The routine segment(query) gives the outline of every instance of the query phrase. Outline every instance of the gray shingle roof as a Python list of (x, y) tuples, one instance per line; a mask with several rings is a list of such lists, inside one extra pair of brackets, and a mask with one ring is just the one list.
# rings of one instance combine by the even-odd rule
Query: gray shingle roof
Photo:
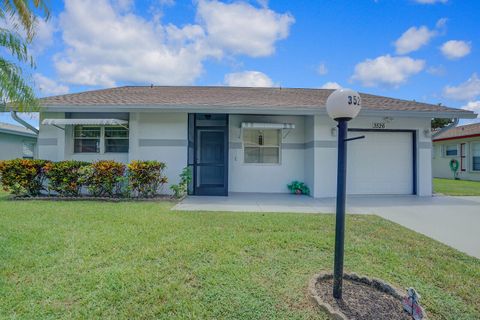
[[(263, 88), (208, 86), (126, 86), (120, 87), (41, 98), (42, 104), (46, 106), (100, 106), (104, 105), (141, 106), (149, 105), (158, 106), (223, 107), (244, 107), (275, 108), (298, 108), (313, 109), (324, 108), (327, 97), (334, 90), (328, 89), (282, 88)], [(361, 93), (363, 108), (369, 110), (421, 111), (428, 112), (451, 112), (460, 113), (471, 116), (472, 112), (443, 106)]]
[(0, 122), (0, 132), (5, 133), (17, 135), (28, 136), (36, 137), (36, 134), (29, 130), (24, 127), (10, 124), (8, 123)]
[(480, 134), (480, 123), (476, 123), (472, 124), (460, 126), (455, 127), (444, 132), (440, 134), (433, 139), (435, 141), (441, 139), (460, 137), (468, 136), (473, 135)]

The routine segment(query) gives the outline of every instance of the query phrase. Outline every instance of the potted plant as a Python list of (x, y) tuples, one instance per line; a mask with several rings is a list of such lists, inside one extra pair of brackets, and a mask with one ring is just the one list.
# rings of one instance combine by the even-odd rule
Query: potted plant
[(287, 185), (288, 188), (292, 194), (303, 195), (310, 195), (310, 190), (309, 188), (305, 183), (297, 181), (293, 181), (293, 182)]

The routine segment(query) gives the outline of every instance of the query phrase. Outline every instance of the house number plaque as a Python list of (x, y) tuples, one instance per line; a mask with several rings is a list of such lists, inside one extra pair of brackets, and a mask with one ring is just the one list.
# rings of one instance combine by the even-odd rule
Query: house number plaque
[(381, 122), (374, 122), (372, 126), (373, 129), (385, 129), (386, 126), (385, 123)]

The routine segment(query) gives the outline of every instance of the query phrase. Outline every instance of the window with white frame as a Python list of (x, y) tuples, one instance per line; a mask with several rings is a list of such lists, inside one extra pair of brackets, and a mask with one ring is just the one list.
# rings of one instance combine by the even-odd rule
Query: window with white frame
[(35, 144), (34, 142), (27, 141), (23, 141), (22, 151), (24, 160), (25, 159), (32, 159), (34, 158)]
[(128, 128), (120, 126), (98, 126), (78, 125), (74, 127), (74, 153), (128, 153), (129, 137)]
[(243, 132), (244, 158), (244, 163), (274, 164), (280, 163), (281, 130), (277, 129), (245, 129)]
[(472, 144), (472, 151), (471, 149), (472, 157), (472, 170), (475, 171), (480, 171), (480, 142), (475, 142), (473, 143)]
[(104, 127), (104, 133), (105, 153), (127, 153), (129, 145), (129, 132), (127, 128), (119, 126), (111, 126), (107, 127)]
[(445, 148), (445, 156), (457, 156), (458, 154), (458, 149), (456, 144), (452, 144), (450, 145), (446, 145)]

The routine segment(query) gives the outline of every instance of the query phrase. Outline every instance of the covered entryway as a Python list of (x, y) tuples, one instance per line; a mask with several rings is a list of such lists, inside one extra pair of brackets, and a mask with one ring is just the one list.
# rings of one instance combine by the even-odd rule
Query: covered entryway
[(416, 168), (415, 143), (415, 132), (406, 130), (381, 130), (359, 129), (349, 129), (349, 137), (365, 135), (365, 139), (356, 140), (348, 143), (347, 190), (348, 194), (357, 195), (381, 194), (390, 195), (401, 195), (416, 194), (415, 184)]
[(193, 167), (193, 189), (189, 192), (194, 195), (211, 195), (224, 196), (228, 195), (228, 115), (224, 114), (189, 114), (189, 165)]

